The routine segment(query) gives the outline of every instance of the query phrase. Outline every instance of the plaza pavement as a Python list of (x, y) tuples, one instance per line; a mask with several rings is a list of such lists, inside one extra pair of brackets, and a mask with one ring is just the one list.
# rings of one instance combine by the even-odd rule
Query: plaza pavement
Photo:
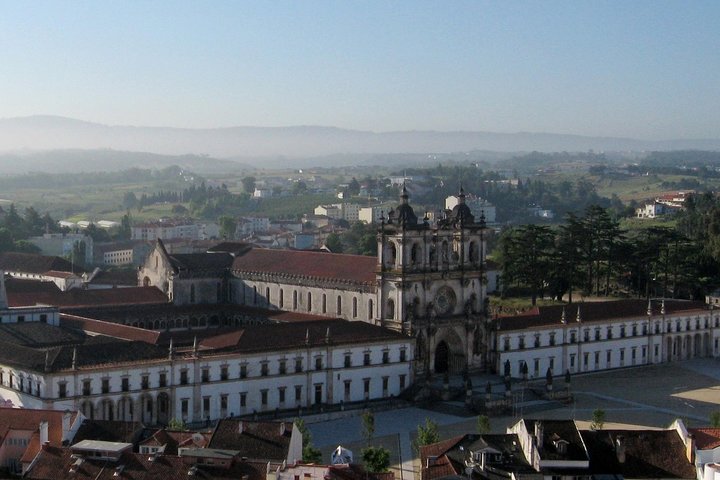
[[(575, 419), (582, 428), (589, 428), (594, 410), (600, 408), (606, 412), (606, 428), (639, 425), (662, 428), (681, 417), (690, 426), (707, 425), (711, 412), (720, 410), (720, 361), (713, 359), (697, 359), (687, 361), (576, 375), (571, 378), (571, 389), (576, 401), (564, 407), (554, 402), (532, 402), (532, 412), (524, 415), (529, 418), (562, 419)], [(417, 428), (428, 418), (438, 424), (441, 439), (476, 431), (476, 416), (466, 417), (447, 413), (458, 410), (456, 402), (441, 403), (432, 409), (423, 409), (415, 407), (379, 412), (375, 414), (376, 432), (371, 444), (384, 447), (391, 451), (391, 468), (398, 480), (419, 480), (419, 464), (412, 446)], [(340, 444), (353, 451), (357, 463), (361, 463), (360, 450), (367, 444), (362, 438), (359, 410), (356, 416), (319, 423), (306, 420), (313, 437), (313, 444), (323, 452), (324, 460), (329, 462), (330, 452)], [(506, 428), (520, 418), (522, 409), (517, 409), (517, 416), (497, 416), (490, 419), (493, 433), (504, 433)], [(475, 392), (483, 391), (488, 379), (494, 384), (493, 393), (502, 388), (500, 378), (483, 375), (472, 378)], [(563, 378), (556, 378), (556, 385), (564, 385)], [(539, 379), (534, 385), (544, 386), (544, 379)], [(450, 383), (460, 385), (461, 379), (455, 378)], [(512, 389), (522, 388), (522, 383), (517, 383)]]

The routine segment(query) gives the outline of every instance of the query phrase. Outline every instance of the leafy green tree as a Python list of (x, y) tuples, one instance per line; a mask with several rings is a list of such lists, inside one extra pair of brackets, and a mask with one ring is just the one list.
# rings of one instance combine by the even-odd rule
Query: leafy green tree
[(123, 195), (123, 197), (122, 204), (125, 209), (130, 209), (134, 208), (138, 205), (138, 201), (137, 197), (135, 193), (131, 191), (127, 192)]
[(542, 295), (543, 288), (548, 283), (551, 264), (551, 251), (555, 240), (549, 227), (534, 225), (524, 225), (510, 230), (500, 239), (502, 255), (503, 276), (506, 282), (519, 284), (527, 287), (531, 290), (532, 305), (535, 305), (538, 295)]
[(225, 239), (230, 240), (234, 239), (237, 223), (233, 217), (224, 215), (219, 218), (220, 233), (220, 237)]
[(168, 427), (171, 430), (183, 431), (187, 428), (185, 424), (181, 419), (173, 418), (169, 420)]
[(13, 250), (17, 252), (26, 253), (31, 253), (35, 254), (40, 253), (41, 249), (34, 244), (26, 240), (18, 240), (14, 242), (14, 246)]
[(343, 245), (339, 235), (335, 233), (330, 233), (327, 237), (325, 241), (325, 245), (331, 252), (336, 253), (343, 253)]
[(477, 429), (479, 434), (486, 434), (491, 432), (490, 418), (486, 415), (479, 415), (477, 418)]
[(322, 459), (322, 455), (321, 451), (312, 445), (312, 436), (303, 419), (295, 418), (294, 422), (301, 434), (303, 446), (302, 453), (303, 451), (303, 463), (320, 463)]
[(714, 428), (720, 428), (720, 411), (715, 411), (711, 412), (709, 420), (710, 420), (710, 425)]
[(362, 449), (361, 452), (363, 464), (367, 471), (373, 473), (382, 473), (388, 471), (390, 464), (390, 452), (386, 448), (380, 447), (369, 446)]
[(592, 418), (591, 429), (594, 430), (602, 430), (606, 419), (606, 414), (605, 410), (599, 408), (594, 410), (592, 414)]
[(362, 436), (369, 445), (374, 436), (375, 432), (375, 416), (371, 410), (366, 410), (361, 416)]
[(241, 179), (242, 186), (244, 191), (250, 194), (254, 192), (256, 185), (256, 178), (253, 176), (246, 176)]
[(428, 418), (426, 418), (424, 425), (419, 425), (418, 428), (417, 436), (413, 443), (416, 452), (419, 453), (420, 447), (439, 442), (440, 438), (437, 424)]

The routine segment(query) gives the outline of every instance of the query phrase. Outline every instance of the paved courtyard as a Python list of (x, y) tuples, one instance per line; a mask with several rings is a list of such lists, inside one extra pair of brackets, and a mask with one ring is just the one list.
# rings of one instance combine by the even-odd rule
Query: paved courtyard
[[(568, 406), (560, 406), (556, 403), (537, 401), (528, 402), (530, 413), (525, 413), (524, 417), (578, 420), (582, 428), (589, 425), (594, 410), (601, 407), (606, 413), (606, 426), (639, 424), (651, 427), (665, 427), (676, 418), (681, 418), (691, 426), (706, 425), (712, 411), (720, 411), (720, 361), (712, 358), (687, 361), (572, 376), (571, 388), (576, 400)], [(419, 467), (412, 444), (418, 426), (428, 418), (439, 424), (441, 439), (476, 431), (476, 418), (446, 413), (457, 409), (457, 403), (451, 403), (429, 410), (413, 407), (375, 413), (376, 432), (372, 444), (384, 446), (391, 451), (392, 468), (398, 480), (414, 480)], [(360, 411), (356, 416), (319, 423), (307, 419), (315, 447), (319, 447), (328, 462), (330, 453), (337, 445), (343, 445), (355, 453), (355, 461), (360, 462), (360, 451), (367, 443), (362, 439)], [(518, 407), (516, 416), (498, 416), (490, 418), (493, 431), (499, 433), (520, 418), (523, 409)], [(473, 384), (478, 387), (487, 383), (488, 376), (473, 378)], [(560, 377), (556, 382), (557, 388), (565, 384)], [(522, 388), (520, 383), (512, 388)], [(495, 382), (500, 383), (496, 376)]]

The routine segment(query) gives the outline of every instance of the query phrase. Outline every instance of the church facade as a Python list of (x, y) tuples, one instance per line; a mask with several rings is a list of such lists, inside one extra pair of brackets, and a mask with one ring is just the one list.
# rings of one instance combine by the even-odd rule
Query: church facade
[(427, 219), (419, 220), (408, 200), (408, 193), (403, 189), (400, 205), (381, 219), (377, 235), (378, 253), (376, 257), (305, 251), (259, 249), (240, 244), (221, 244), (205, 254), (170, 255), (160, 240), (139, 271), (139, 284), (161, 288), (174, 304), (236, 304), (365, 322), (395, 330), (415, 339), (415, 374), (454, 373), (487, 367), (489, 358), (485, 286), (485, 226), (483, 218), (476, 220), (464, 202), (464, 193), (460, 192), (458, 205), (442, 219), (431, 226)]

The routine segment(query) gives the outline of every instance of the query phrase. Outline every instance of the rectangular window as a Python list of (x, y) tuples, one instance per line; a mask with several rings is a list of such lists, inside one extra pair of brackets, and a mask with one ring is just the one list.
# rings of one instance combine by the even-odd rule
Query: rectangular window
[(323, 404), (322, 399), (323, 401), (322, 395), (323, 389), (322, 384), (315, 384), (315, 404)]
[(340, 296), (337, 297), (336, 313), (337, 315), (341, 315), (342, 313), (342, 297)]
[(295, 388), (295, 398), (296, 402), (300, 402), (302, 399), (302, 386), (298, 385), (296, 385)]
[(399, 376), (400, 390), (404, 390), (405, 389), (406, 381), (406, 375), (403, 374)]
[(389, 351), (383, 351), (382, 359), (382, 363), (385, 364), (389, 363)]
[(240, 368), (240, 377), (241, 379), (245, 379), (246, 378), (248, 374), (247, 369), (247, 365), (241, 365)]
[(656, 343), (656, 345), (654, 345), (654, 356), (657, 357), (659, 356), (659, 347)]
[(349, 354), (345, 354), (344, 359), (344, 368), (349, 368), (352, 366), (351, 355)]
[(611, 339), (613, 338), (613, 334), (612, 327), (608, 327), (607, 330), (607, 339)]
[(612, 355), (612, 351), (611, 350), (607, 350), (606, 355), (606, 362), (608, 367), (610, 366), (611, 362)]
[(167, 386), (167, 374), (163, 372), (159, 374), (159, 387), (163, 388)]
[(261, 376), (268, 376), (269, 370), (268, 364), (267, 362), (263, 362), (262, 364), (261, 362)]
[(182, 369), (180, 373), (180, 384), (183, 385), (187, 385), (188, 383), (188, 372), (186, 369)]
[(47, 315), (45, 314), (41, 314), (40, 317), (40, 322), (45, 323), (47, 323)]
[(284, 403), (285, 401), (285, 399), (286, 387), (279, 387), (278, 389), (279, 401), (280, 403)]
[[(525, 347), (525, 338), (521, 336), (518, 340), (518, 348), (520, 349), (524, 349)], [(573, 334), (574, 336), (574, 333)]]
[(345, 380), (344, 383), (344, 399), (347, 403), (351, 400), (351, 380)]
[(322, 370), (323, 366), (322, 357), (320, 356), (316, 357), (315, 358), (315, 369), (318, 370)]
[(183, 419), (187, 419), (188, 415), (189, 407), (189, 400), (187, 399), (182, 399), (181, 402), (181, 412)]
[(227, 416), (228, 402), (228, 395), (225, 394), (220, 396), (220, 402), (221, 416), (223, 417)]
[(228, 380), (228, 367), (226, 366), (221, 366), (220, 379), (222, 381)]
[(570, 367), (574, 367), (575, 365), (575, 356), (576, 355), (572, 354), (570, 356)]
[(365, 352), (363, 358), (363, 364), (364, 366), (368, 366), (372, 363), (371, 362), (370, 352)]
[(268, 400), (268, 390), (266, 389), (262, 389), (261, 392), (261, 405), (263, 406), (267, 406)]
[(554, 373), (554, 357), (550, 357), (549, 360), (549, 367), (552, 373), (553, 371)]
[(110, 389), (110, 387), (109, 383), (110, 383), (109, 379), (105, 378), (103, 380), (102, 378), (101, 390), (103, 394), (105, 394), (109, 393)]
[(503, 347), (504, 351), (509, 351), (510, 349), (510, 341), (509, 337), (505, 337), (504, 339), (504, 343)]
[(406, 348), (405, 350), (404, 348), (400, 350), (400, 362), (405, 362), (406, 360)]
[(278, 370), (279, 374), (283, 375), (286, 374), (286, 360), (280, 360), (279, 363), (279, 368)]
[[(554, 346), (556, 342), (555, 335), (554, 331), (553, 333), (550, 333), (549, 340), (549, 344), (550, 346)], [(509, 348), (509, 344), (507, 349), (504, 350), (508, 350)]]
[(297, 358), (296, 360), (295, 358), (295, 373), (300, 373), (303, 371), (302, 360), (301, 358)]
[(126, 392), (130, 391), (129, 390), (129, 379), (128, 377), (124, 377), (121, 381), (121, 391)]
[(246, 408), (247, 393), (243, 392), (241, 393), (240, 394), (240, 407), (244, 408), (245, 406)]
[(205, 396), (204, 398), (203, 396), (203, 417), (206, 418), (210, 416), (210, 398), (209, 396)]
[(597, 329), (595, 329), (594, 336), (595, 341), (600, 341), (601, 337), (601, 332), (599, 328)]
[(585, 329), (584, 332), (584, 341), (587, 342), (590, 340), (590, 334), (589, 329)]
[(600, 352), (598, 351), (597, 350), (594, 354), (594, 365), (596, 369), (599, 368), (600, 360)]
[(150, 388), (150, 377), (147, 375), (143, 375), (140, 381), (140, 388), (144, 389), (142, 390), (148, 390), (146, 389)]
[(88, 396), (91, 395), (91, 381), (89, 380), (84, 380), (83, 383), (82, 391), (84, 396)]
[(210, 380), (210, 373), (209, 368), (203, 368), (201, 371), (201, 379), (202, 383), (208, 383)]
[(383, 397), (387, 397), (388, 395), (389, 377), (385, 377), (382, 377), (382, 387)]

